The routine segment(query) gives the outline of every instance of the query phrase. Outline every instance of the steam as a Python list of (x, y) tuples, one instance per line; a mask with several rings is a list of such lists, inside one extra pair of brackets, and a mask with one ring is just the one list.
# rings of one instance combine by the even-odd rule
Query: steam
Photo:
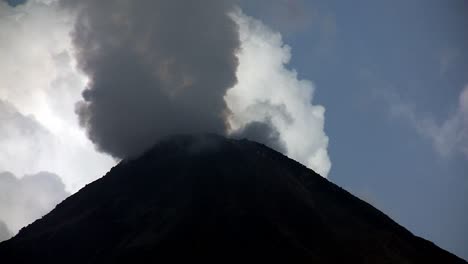
[(191, 1), (173, 0), (143, 1), (114, 1), (30, 0), (14, 7), (0, 0), (0, 142), (0, 239), (4, 239), (47, 212), (57, 203), (86, 184), (105, 174), (116, 162), (109, 154), (118, 159), (137, 156), (163, 137), (173, 134), (210, 132), (254, 140), (267, 145), (293, 158), (326, 176), (330, 168), (327, 152), (327, 138), (323, 130), (324, 107), (312, 104), (314, 88), (309, 81), (299, 80), (295, 72), (286, 68), (291, 55), (290, 48), (282, 43), (280, 34), (274, 32), (260, 22), (241, 13), (234, 5), (238, 1), (220, 0)]
[(283, 45), (280, 35), (254, 19), (235, 11), (233, 4), (228, 1), (206, 1), (202, 4), (178, 0), (174, 1), (159, 0), (144, 2), (65, 1), (64, 6), (78, 13), (73, 35), (80, 66), (90, 79), (89, 85), (83, 94), (83, 100), (76, 106), (80, 122), (99, 150), (118, 158), (136, 157), (160, 139), (173, 134), (209, 132), (253, 139), (278, 150), (314, 169), (323, 176), (327, 175), (331, 167), (327, 152), (328, 139), (324, 132), (324, 107), (312, 104), (314, 88), (309, 81), (298, 80), (296, 73), (285, 68), (291, 55), (289, 47)]
[(263, 144), (277, 151), (282, 153), (286, 153), (287, 151), (278, 131), (273, 126), (270, 120), (263, 122), (255, 121), (247, 123), (245, 126), (239, 129), (232, 132), (231, 135), (234, 138), (246, 138)]
[[(298, 80), (295, 72), (285, 69), (291, 52), (281, 41), (280, 35), (259, 22), (236, 11), (231, 1), (208, 0), (203, 3), (180, 1), (122, 1), (78, 1), (29, 0), (24, 4), (13, 7), (0, 0), (0, 39), (9, 41), (1, 41), (0, 49), (0, 171), (9, 171), (16, 175), (34, 174), (40, 171), (50, 171), (60, 176), (68, 192), (72, 193), (104, 174), (117, 162), (105, 153), (120, 158), (138, 155), (160, 138), (171, 134), (211, 132), (259, 141), (299, 161), (326, 176), (330, 165), (326, 148), (327, 139), (323, 131), (323, 107), (312, 104), (313, 88), (309, 81)], [(257, 45), (263, 45), (266, 49), (259, 49)]]
[(231, 133), (235, 134), (244, 130), (248, 131), (252, 123), (261, 123), (268, 124), (273, 132), (265, 134), (264, 140), (270, 141), (274, 147), (279, 141), (284, 147), (283, 153), (309, 167), (324, 177), (328, 175), (331, 165), (327, 150), (328, 144), (328, 138), (324, 131), (324, 107), (312, 104), (315, 89), (310, 81), (298, 79), (296, 71), (287, 69), (291, 56), (291, 48), (283, 44), (281, 35), (254, 18), (246, 16), (239, 10), (231, 15), (239, 27), (241, 43), (241, 48), (238, 53), (239, 67), (237, 72), (238, 82), (232, 89), (228, 90), (225, 99), (231, 114), (228, 119)]

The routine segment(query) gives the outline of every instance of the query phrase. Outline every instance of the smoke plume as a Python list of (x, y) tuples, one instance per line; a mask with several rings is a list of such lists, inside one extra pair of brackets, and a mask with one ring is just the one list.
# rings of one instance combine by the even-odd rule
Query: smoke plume
[(267, 120), (263, 122), (257, 121), (253, 121), (248, 123), (243, 127), (231, 133), (231, 137), (236, 138), (246, 138), (263, 144), (279, 152), (286, 154), (287, 150), (281, 138), (280, 134), (274, 127), (271, 121)]
[(328, 138), (325, 133), (324, 128), (325, 119), (324, 114), (325, 110), (324, 106), (312, 104), (315, 89), (311, 81), (299, 79), (296, 72), (287, 68), (291, 55), (291, 48), (283, 43), (281, 34), (274, 31), (260, 21), (245, 15), (239, 10), (231, 15), (239, 27), (241, 47), (238, 53), (239, 65), (237, 73), (238, 83), (226, 93), (225, 99), (231, 114), (227, 117), (231, 133), (235, 135), (241, 131), (249, 131), (252, 123), (264, 123), (271, 129), (260, 138), (257, 132), (253, 139), (261, 142), (265, 141), (267, 145), (274, 148), (280, 144), (280, 150), (286, 155), (300, 162), (326, 178), (332, 166), (327, 152), (328, 144)]
[(175, 0), (152, 1), (63, 1), (65, 7), (77, 12), (77, 19), (73, 33), (73, 40), (76, 47), (79, 64), (90, 79), (89, 85), (83, 93), (83, 99), (76, 107), (82, 125), (86, 128), (89, 137), (96, 145), (98, 149), (118, 158), (125, 158), (135, 156), (152, 146), (158, 139), (172, 134), (213, 132), (222, 134), (225, 130), (224, 118), (226, 107), (223, 98), (227, 89), (236, 84), (236, 70), (238, 62), (235, 53), (239, 46), (237, 25), (227, 15), (232, 9), (232, 3), (224, 0), (189, 1)]
[[(232, 3), (227, 1), (204, 1), (203, 5), (182, 1), (88, 1), (29, 0), (24, 4), (13, 7), (0, 0), (0, 39), (4, 39), (0, 48), (0, 135), (0, 171), (10, 171), (16, 175), (34, 174), (40, 171), (50, 171), (59, 175), (71, 193), (103, 174), (116, 162), (105, 154), (96, 152), (94, 147), (120, 158), (138, 155), (160, 138), (172, 134), (207, 132), (223, 134), (259, 141), (303, 163), (325, 176), (330, 164), (326, 151), (326, 142), (323, 131), (323, 107), (311, 105), (313, 88), (307, 81), (297, 80), (293, 72), (283, 68), (291, 51), (273, 36), (280, 36), (258, 22), (246, 16), (232, 16), (234, 8)], [(267, 48), (261, 49), (255, 48), (255, 42)], [(284, 94), (284, 100), (272, 99)], [(265, 83), (259, 80), (268, 78), (272, 81)], [(93, 141), (95, 146), (86, 137), (86, 132)]]
[(328, 174), (330, 163), (327, 152), (328, 139), (323, 130), (324, 110), (322, 106), (312, 105), (313, 88), (310, 82), (297, 79), (296, 73), (285, 68), (290, 56), (289, 47), (283, 45), (280, 35), (257, 21), (244, 15), (234, 7), (233, 2), (208, 0), (201, 2), (159, 0), (155, 1), (80, 1), (65, 1), (64, 6), (76, 12), (78, 18), (74, 26), (73, 38), (80, 66), (90, 79), (89, 85), (83, 93), (83, 99), (76, 107), (82, 125), (99, 150), (118, 158), (136, 157), (163, 137), (173, 134), (209, 132), (247, 138), (261, 142), (305, 164), (324, 176)]
[[(173, 134), (210, 132), (251, 139), (267, 145), (314, 169), (325, 177), (330, 165), (326, 150), (326, 137), (323, 132), (323, 107), (312, 105), (313, 88), (308, 81), (298, 80), (295, 73), (285, 68), (290, 56), (289, 48), (280, 42), (280, 36), (259, 22), (235, 11), (234, 0), (214, 0), (196, 1), (166, 0), (152, 1), (30, 0), (20, 5), (12, 5), (0, 0), (0, 158), (0, 171), (12, 172), (0, 174), (0, 240), (15, 233), (22, 227), (50, 210), (59, 201), (104, 174), (116, 163), (106, 152), (119, 159), (135, 156), (151, 147), (159, 138)], [(266, 48), (260, 50), (255, 43)]]

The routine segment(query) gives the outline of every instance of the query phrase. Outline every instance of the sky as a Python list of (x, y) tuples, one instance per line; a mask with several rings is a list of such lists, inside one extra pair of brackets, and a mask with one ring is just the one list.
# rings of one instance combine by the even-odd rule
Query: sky
[(267, 10), (254, 5), (245, 10), (283, 32), (284, 41), (293, 48), (291, 67), (298, 69), (301, 76), (312, 80), (316, 87), (315, 101), (326, 107), (325, 131), (330, 139), (329, 150), (332, 167), (328, 179), (373, 205), (413, 232), (468, 260), (468, 167), (466, 101), (468, 76), (468, 1), (351, 1), (283, 1)]
[[(74, 5), (72, 1), (36, 0), (10, 1), (0, 3), (0, 187), (13, 186), (0, 199), (0, 238), (9, 236), (45, 213), (66, 197), (101, 176), (121, 159), (136, 155), (164, 136), (180, 132), (223, 132), (234, 137), (248, 137), (266, 144), (286, 154), (381, 210), (409, 230), (468, 260), (468, 31), (468, 2), (463, 0), (358, 1), (276, 0), (210, 2), (220, 14), (229, 10), (228, 18), (195, 6), (191, 8), (195, 16), (190, 30), (184, 29), (183, 10), (172, 16), (152, 18), (155, 25), (171, 25), (171, 32), (181, 32), (173, 39), (167, 37), (166, 26), (151, 26), (142, 18), (136, 18), (123, 6), (84, 1)], [(186, 123), (187, 117), (196, 112), (202, 121), (198, 124)], [(18, 198), (25, 191), (36, 204), (32, 211), (28, 202)], [(174, 10), (163, 1), (153, 1), (157, 8)], [(201, 64), (197, 54), (216, 55)], [(103, 11), (113, 14), (111, 22), (101, 19)], [(170, 125), (147, 126), (162, 120)], [(129, 31), (112, 34), (123, 27)], [(150, 8), (132, 9), (142, 13)], [(199, 35), (200, 32), (224, 33)], [(97, 10), (85, 14), (81, 10)], [(213, 49), (203, 49), (214, 43)], [(167, 122), (168, 111), (172, 118)]]

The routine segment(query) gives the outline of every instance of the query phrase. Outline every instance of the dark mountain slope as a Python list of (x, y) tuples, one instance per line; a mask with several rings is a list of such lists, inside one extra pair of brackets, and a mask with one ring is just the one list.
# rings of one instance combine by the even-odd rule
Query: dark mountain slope
[(21, 231), (15, 238), (0, 244), (0, 259), (6, 263), (174, 263), (181, 261), (220, 263), (252, 262), (317, 263), (465, 263), (464, 261), (423, 239), (416, 237), (382, 213), (296, 162), (260, 144), (244, 140), (230, 140), (211, 136), (179, 136), (161, 142), (139, 159), (121, 162), (104, 177), (90, 184), (60, 204), (52, 212)]

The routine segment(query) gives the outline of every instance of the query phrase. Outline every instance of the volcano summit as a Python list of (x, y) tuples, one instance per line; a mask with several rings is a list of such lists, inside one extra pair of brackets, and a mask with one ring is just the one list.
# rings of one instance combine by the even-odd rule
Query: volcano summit
[(246, 140), (235, 140), (212, 135), (197, 136), (176, 136), (160, 142), (138, 159), (123, 161), (103, 177), (87, 186), (60, 204), (49, 214), (25, 228), (15, 237), (0, 244), (0, 258), (7, 263), (145, 263), (168, 262), (177, 263), (181, 261), (219, 263), (257, 262), (312, 263), (466, 263), (459, 258), (439, 248), (430, 242), (415, 236), (382, 213), (304, 166), (261, 144)]

